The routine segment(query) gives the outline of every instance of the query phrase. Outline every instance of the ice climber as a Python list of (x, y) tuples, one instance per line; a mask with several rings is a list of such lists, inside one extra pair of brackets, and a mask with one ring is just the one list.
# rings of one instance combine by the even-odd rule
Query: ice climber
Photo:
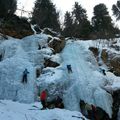
[(71, 65), (67, 65), (67, 67), (68, 73), (72, 73), (72, 69)]
[(47, 105), (46, 106), (47, 102), (46, 99), (47, 101), (47, 90), (46, 89), (42, 91), (40, 95), (41, 105), (42, 103), (43, 108), (40, 109), (42, 110), (46, 109)]
[(105, 69), (100, 68), (100, 72), (104, 75), (106, 75)]
[(2, 54), (0, 54), (0, 61), (2, 61)]
[(23, 76), (22, 83), (27, 83), (27, 74), (29, 74), (29, 73), (27, 69), (25, 69), (23, 73)]
[(92, 120), (98, 120), (96, 107), (92, 104), (91, 106), (92, 108)]
[(105, 75), (106, 75), (104, 68), (102, 71), (104, 76)]
[(63, 103), (62, 98), (61, 99), (58, 95), (55, 100), (55, 107), (60, 108), (64, 108), (64, 107)]

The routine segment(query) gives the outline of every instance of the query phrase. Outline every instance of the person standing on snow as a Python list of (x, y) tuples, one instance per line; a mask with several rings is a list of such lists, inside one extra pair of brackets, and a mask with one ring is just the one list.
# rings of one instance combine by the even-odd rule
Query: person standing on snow
[(29, 74), (29, 73), (27, 69), (25, 69), (23, 73), (23, 76), (22, 83), (27, 83), (27, 74)]
[(47, 90), (46, 89), (42, 91), (40, 95), (41, 105), (42, 103), (43, 108), (40, 109), (42, 110), (46, 109), (46, 106), (47, 102), (46, 104), (47, 96)]

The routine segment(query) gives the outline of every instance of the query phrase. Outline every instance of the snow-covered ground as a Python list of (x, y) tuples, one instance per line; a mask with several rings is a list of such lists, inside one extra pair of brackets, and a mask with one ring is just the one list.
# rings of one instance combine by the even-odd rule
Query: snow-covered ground
[[(0, 103), (0, 120), (76, 120), (80, 119), (78, 120), (84, 120), (82, 119), (83, 117), (84, 119), (85, 120), (87, 120), (82, 116), (80, 112), (75, 112), (75, 111), (73, 112), (68, 110), (62, 109), (54, 109), (48, 110), (50, 109), (44, 110), (40, 110), (41, 106), (42, 107), (40, 103), (28, 104), (23, 104), (15, 102), (3, 100), (1, 100)], [(33, 106), (37, 106), (38, 107), (33, 107)]]
[[(8, 101), (4, 101), (4, 100), (0, 102), (0, 119), (9, 120), (16, 120), (17, 116), (18, 118), (17, 120), (62, 120), (77, 120), (78, 118), (71, 116), (80, 116), (80, 112), (71, 112), (68, 110), (76, 111), (80, 111), (80, 105), (79, 107), (80, 100), (84, 100), (86, 103), (93, 104), (102, 108), (111, 118), (112, 112), (112, 96), (103, 88), (110, 88), (111, 90), (115, 90), (120, 88), (120, 80), (119, 82), (120, 77), (117, 77), (111, 73), (107, 72), (107, 76), (105, 76), (100, 72), (98, 64), (94, 56), (90, 50), (88, 50), (89, 47), (94, 46), (96, 47), (96, 41), (80, 41), (68, 40), (65, 47), (61, 53), (57, 54), (52, 54), (52, 49), (48, 47), (47, 42), (48, 36), (44, 34), (37, 34), (39, 35), (34, 35), (26, 37), (21, 40), (17, 39), (9, 38), (9, 40), (0, 40), (0, 53), (3, 56), (0, 62), (0, 99), (9, 99), (15, 101), (31, 103), (37, 98), (37, 89), (39, 86), (39, 92), (45, 88), (47, 88), (49, 92), (49, 96), (53, 99), (56, 95), (60, 95), (63, 99), (64, 105), (67, 110), (61, 110), (57, 109), (51, 110), (46, 110), (42, 111), (38, 110), (33, 111), (28, 109), (32, 109), (32, 104), (24, 104), (16, 103)], [(50, 67), (44, 68), (44, 58), (48, 58), (60, 64), (61, 65), (55, 68)], [(29, 71), (28, 78), (28, 84), (22, 84), (21, 81), (23, 72), (26, 67)], [(68, 73), (66, 65), (71, 64), (73, 73)], [(36, 79), (36, 69), (42, 69), (41, 75)], [(101, 67), (106, 67), (105, 65)], [(16, 112), (16, 115), (13, 114)], [(107, 47), (107, 45), (103, 47)], [(41, 49), (38, 48), (41, 47)]]

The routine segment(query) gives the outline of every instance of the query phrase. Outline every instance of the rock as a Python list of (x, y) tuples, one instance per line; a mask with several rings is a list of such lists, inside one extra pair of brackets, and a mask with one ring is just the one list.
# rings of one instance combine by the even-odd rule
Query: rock
[(55, 53), (58, 53), (62, 51), (65, 45), (65, 39), (55, 38), (52, 39), (54, 40), (51, 40), (48, 44), (49, 47), (53, 48)]
[(118, 116), (119, 109), (120, 103), (120, 90), (116, 90), (118, 91), (114, 91), (112, 96), (113, 98), (113, 105), (112, 109), (113, 113), (112, 116), (112, 120), (117, 120)]
[(60, 34), (56, 32), (51, 30), (50, 28), (44, 28), (43, 33), (46, 34), (50, 35), (54, 37), (60, 36), (58, 35)]
[(105, 64), (106, 62), (107, 64), (108, 58), (108, 54), (106, 49), (103, 49), (101, 55), (101, 57)]
[(113, 48), (117, 51), (119, 51), (120, 50), (120, 46), (119, 46), (115, 44), (114, 46), (114, 44), (110, 46)]
[(114, 58), (110, 60), (110, 65), (112, 68), (113, 72), (116, 76), (120, 76), (120, 61), (119, 63), (120, 59), (120, 56), (118, 56), (114, 57)]
[(5, 34), (1, 34), (0, 32), (0, 39), (3, 40), (7, 40), (8, 38)]
[(36, 26), (35, 24), (34, 29), (38, 35), (39, 34), (42, 32), (42, 31), (37, 24)]
[(33, 33), (33, 32), (29, 23), (26, 18), (19, 18), (18, 16), (14, 15), (12, 16), (11, 16), (3, 21), (3, 22), (0, 26), (1, 27), (0, 32), (3, 34), (17, 38), (22, 38), (26, 36), (34, 34)]
[(98, 48), (93, 47), (89, 47), (89, 50), (92, 51), (95, 57), (96, 58), (97, 58), (99, 53)]
[(120, 61), (119, 63), (120, 59), (120, 55), (118, 55), (114, 53), (112, 53), (108, 51), (108, 53), (105, 49), (104, 51), (103, 49), (101, 57), (104, 63), (109, 67), (109, 71), (110, 71), (116, 75), (116, 76), (120, 76)]
[(56, 67), (60, 65), (59, 63), (51, 61), (50, 59), (45, 59), (45, 61), (44, 66), (47, 67)]
[(48, 42), (47, 40), (48, 44), (53, 38), (50, 36), (48, 36)]
[[(117, 53), (113, 53), (110, 51), (105, 50), (107, 49), (103, 49), (101, 55), (101, 57), (104, 63), (108, 66), (109, 70), (110, 71), (116, 75), (116, 76), (120, 76), (120, 61), (119, 63), (120, 59), (120, 55), (116, 54)], [(88, 48), (92, 51), (96, 59), (98, 58), (98, 49), (93, 47)]]
[(41, 72), (42, 72), (40, 68), (37, 68), (36, 71), (36, 78), (38, 78), (40, 76)]

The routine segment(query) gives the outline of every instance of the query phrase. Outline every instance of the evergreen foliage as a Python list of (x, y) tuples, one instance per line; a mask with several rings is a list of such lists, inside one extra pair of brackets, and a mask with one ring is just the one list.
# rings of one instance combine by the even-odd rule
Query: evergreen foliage
[(116, 20), (120, 20), (120, 1), (117, 1), (116, 6), (115, 3), (112, 7), (113, 14), (116, 18)]
[(70, 12), (67, 11), (65, 14), (64, 23), (64, 27), (65, 27), (63, 31), (63, 35), (66, 37), (71, 36), (73, 35), (72, 30), (73, 32), (73, 20)]
[(16, 10), (17, 6), (17, 1), (15, 0), (0, 0), (0, 17), (3, 18), (1, 17), (6, 17), (8, 15), (13, 15)]
[(73, 25), (74, 27), (73, 35), (74, 33), (75, 37), (82, 38), (87, 38), (89, 34), (90, 30), (90, 23), (87, 19), (86, 9), (85, 11), (84, 7), (83, 9), (81, 5), (80, 6), (78, 2), (75, 2), (74, 7), (72, 13), (74, 21)]
[(78, 2), (75, 2), (72, 14), (73, 14), (73, 17), (75, 17), (75, 22), (79, 24), (81, 23), (79, 22), (82, 22), (87, 19), (87, 17), (86, 10), (82, 8), (81, 4), (80, 6)]
[(55, 5), (53, 5), (53, 3), (49, 0), (36, 0), (34, 10), (33, 8), (32, 20), (33, 22), (39, 25), (39, 27), (43, 29), (43, 28), (48, 27), (53, 29), (57, 31), (61, 30), (60, 29), (59, 16), (59, 14), (56, 10)]
[[(64, 27), (65, 27), (63, 33), (64, 31), (64, 33), (67, 37), (68, 35), (71, 36), (85, 39), (88, 38), (89, 35), (91, 31), (91, 27), (90, 23), (87, 18), (86, 10), (80, 5), (79, 4), (78, 2), (75, 2), (72, 13), (70, 14), (69, 12), (66, 12), (65, 16)], [(72, 14), (72, 17), (71, 15)]]
[(100, 5), (96, 5), (94, 8), (94, 16), (92, 18), (92, 23), (94, 30), (94, 31), (98, 38), (107, 38), (114, 37), (114, 28), (111, 17), (110, 17), (105, 4), (98, 4)]

